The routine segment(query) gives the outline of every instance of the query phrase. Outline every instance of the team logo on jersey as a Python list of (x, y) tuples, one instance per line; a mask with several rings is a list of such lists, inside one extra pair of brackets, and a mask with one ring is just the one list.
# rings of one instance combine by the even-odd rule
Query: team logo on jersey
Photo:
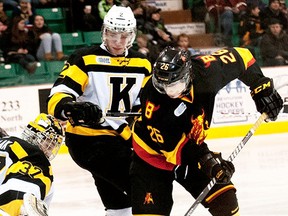
[(174, 115), (178, 117), (184, 113), (184, 112), (187, 108), (186, 104), (182, 102), (181, 102), (179, 106), (174, 110)]
[(102, 64), (111, 64), (111, 60), (110, 57), (98, 56), (96, 58), (96, 62)]
[(147, 191), (143, 205), (144, 204), (154, 204), (153, 198), (152, 197), (152, 193), (148, 192)]
[(119, 64), (123, 66), (125, 66), (129, 65), (130, 61), (130, 59), (126, 58), (122, 58), (118, 60)]

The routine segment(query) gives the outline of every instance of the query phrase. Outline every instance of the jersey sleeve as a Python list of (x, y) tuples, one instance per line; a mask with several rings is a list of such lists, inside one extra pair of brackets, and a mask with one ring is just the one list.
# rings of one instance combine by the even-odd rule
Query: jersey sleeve
[(88, 83), (88, 74), (81, 69), (83, 64), (83, 60), (79, 57), (78, 58), (74, 57), (71, 61), (66, 63), (64, 67), (54, 85), (51, 90), (48, 100), (48, 113), (60, 119), (64, 120), (62, 114), (62, 105), (70, 101), (74, 101), (78, 97), (82, 95)]

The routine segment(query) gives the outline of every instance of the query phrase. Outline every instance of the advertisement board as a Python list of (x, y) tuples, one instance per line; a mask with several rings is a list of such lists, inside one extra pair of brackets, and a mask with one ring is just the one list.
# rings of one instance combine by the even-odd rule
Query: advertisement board
[[(238, 80), (234, 80), (221, 90), (220, 90), (215, 99), (214, 113), (211, 125), (212, 136), (209, 137), (237, 136), (242, 129), (238, 128), (242, 125), (245, 126), (253, 124), (257, 119), (260, 114), (256, 110), (254, 102), (250, 95), (250, 89), (245, 84)], [(6, 130), (10, 135), (17, 135), (21, 132), (23, 127), (30, 121), (34, 119), (40, 112), (47, 112), (47, 106), (46, 101), (50, 91), (52, 84), (24, 86), (4, 88), (0, 88), (0, 126)], [(288, 73), (287, 71), (288, 67), (276, 67), (272, 68), (262, 68), (264, 74), (269, 77), (273, 78), (275, 87), (281, 95), (284, 101), (284, 107), (273, 127), (268, 124), (266, 133), (288, 132)], [(220, 127), (220, 131), (216, 129)], [(245, 133), (246, 128), (243, 129)]]

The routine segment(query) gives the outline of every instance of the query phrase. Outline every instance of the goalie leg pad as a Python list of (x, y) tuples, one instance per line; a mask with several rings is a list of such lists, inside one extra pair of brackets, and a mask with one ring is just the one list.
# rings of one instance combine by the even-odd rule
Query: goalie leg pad
[(48, 216), (48, 208), (46, 204), (46, 203), (36, 197), (37, 196), (32, 195), (34, 194), (26, 193), (23, 198), (24, 204), (24, 212), (25, 210), (26, 214), (22, 214), (22, 215), (29, 216)]
[(0, 215), (3, 216), (11, 216), (9, 214), (0, 209)]

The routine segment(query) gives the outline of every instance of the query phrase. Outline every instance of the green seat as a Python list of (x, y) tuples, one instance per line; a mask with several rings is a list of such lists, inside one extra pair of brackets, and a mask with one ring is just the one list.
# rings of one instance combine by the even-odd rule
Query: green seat
[(83, 37), (85, 44), (89, 46), (92, 45), (100, 45), (102, 42), (102, 38), (101, 31), (88, 31), (86, 32), (81, 32), (83, 33)]
[(64, 13), (62, 8), (58, 7), (60, 8), (36, 8), (36, 14), (42, 15), (45, 19), (46, 22), (58, 20), (58, 21), (60, 20), (64, 20), (66, 18), (65, 13)]
[(56, 80), (63, 68), (65, 63), (65, 61), (47, 61), (45, 62), (48, 73), (50, 73), (52, 82), (54, 82)]
[(44, 61), (41, 61), (37, 63), (37, 68), (34, 73), (30, 74), (26, 72), (28, 71), (23, 71), (24, 73), (24, 84), (36, 84), (47, 83), (51, 83), (51, 75), (48, 71), (47, 69)]
[(61, 8), (37, 8), (36, 10), (36, 14), (42, 15), (44, 18), (46, 23), (52, 31), (60, 33), (62, 33), (66, 32), (67, 29), (66, 24), (66, 15), (63, 9)]
[(12, 18), (12, 16), (13, 10), (5, 10), (6, 15), (10, 18)]
[(54, 23), (49, 23), (47, 24), (50, 29), (54, 32), (60, 33), (64, 33), (68, 31), (67, 30), (66, 23), (58, 22)]
[(17, 72), (18, 68), (18, 64), (1, 64), (0, 67), (0, 87), (11, 86), (20, 84), (21, 80), (21, 74), (20, 76)]
[(69, 55), (73, 53), (75, 49), (77, 49), (86, 46), (85, 42), (84, 42), (82, 33), (80, 32), (74, 32), (72, 33), (60, 33), (60, 34), (62, 41), (63, 52), (67, 55)]

